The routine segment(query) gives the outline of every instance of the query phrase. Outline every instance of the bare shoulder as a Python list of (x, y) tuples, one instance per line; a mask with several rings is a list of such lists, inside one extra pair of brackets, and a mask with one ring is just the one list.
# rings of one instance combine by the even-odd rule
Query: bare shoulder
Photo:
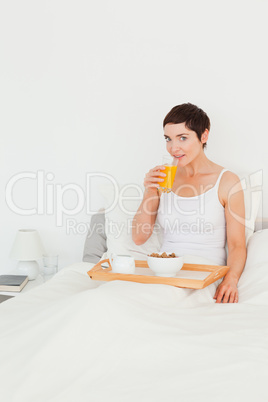
[[(231, 187), (237, 183), (240, 183), (240, 179), (239, 176), (232, 172), (228, 170), (223, 173), (221, 178), (219, 187), (225, 189), (227, 189)], [(213, 173), (218, 177), (225, 168), (223, 166), (213, 163)]]
[(227, 172), (224, 172), (220, 181), (219, 190), (219, 198), (223, 206), (224, 205), (225, 205), (228, 199), (231, 195), (236, 193), (242, 190), (240, 179), (236, 174), (230, 171), (225, 171)]
[(220, 184), (224, 186), (225, 187), (231, 186), (237, 183), (240, 183), (240, 178), (234, 173), (230, 171), (227, 171), (223, 173)]

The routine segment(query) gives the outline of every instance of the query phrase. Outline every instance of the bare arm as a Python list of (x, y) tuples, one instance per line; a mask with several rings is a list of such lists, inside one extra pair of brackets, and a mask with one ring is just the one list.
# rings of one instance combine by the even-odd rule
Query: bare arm
[(145, 189), (144, 197), (142, 202), (136, 214), (133, 219), (132, 226), (132, 237), (134, 242), (138, 245), (140, 245), (146, 242), (152, 234), (156, 218), (159, 205), (160, 199), (157, 189), (153, 190), (154, 189)]
[(165, 167), (162, 166), (157, 166), (152, 169), (146, 174), (144, 182), (145, 190), (143, 199), (141, 205), (140, 205), (136, 214), (133, 219), (132, 226), (132, 238), (136, 245), (140, 245), (146, 242), (152, 234), (156, 219), (160, 200), (160, 195), (157, 190), (159, 182), (164, 179), (159, 179), (159, 176), (165, 176), (165, 174), (159, 171)]
[(227, 194), (225, 204), (225, 211), (227, 236), (228, 254), (227, 265), (231, 268), (218, 288), (214, 297), (219, 302), (238, 302), (238, 294), (237, 285), (244, 268), (246, 260), (245, 224), (245, 218), (244, 195), (239, 178), (230, 172), (229, 176), (223, 185), (225, 193)]

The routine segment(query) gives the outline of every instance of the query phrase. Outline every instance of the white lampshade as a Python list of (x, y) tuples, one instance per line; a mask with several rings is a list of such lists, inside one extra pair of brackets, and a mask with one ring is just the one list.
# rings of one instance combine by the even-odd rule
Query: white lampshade
[(10, 258), (21, 261), (31, 261), (35, 260), (40, 259), (45, 252), (38, 233), (36, 230), (27, 229), (23, 229), (18, 231), (10, 254)]

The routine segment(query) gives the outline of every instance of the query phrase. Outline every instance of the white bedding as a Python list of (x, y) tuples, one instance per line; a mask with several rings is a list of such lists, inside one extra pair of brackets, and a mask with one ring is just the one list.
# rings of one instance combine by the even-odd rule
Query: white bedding
[(261, 236), (255, 233), (248, 249), (248, 262), (239, 284), (240, 300), (238, 304), (215, 304), (213, 297), (216, 287), (215, 283), (205, 289), (196, 291), (161, 285), (148, 285), (117, 281), (104, 283), (91, 280), (86, 273), (94, 264), (86, 263), (75, 264), (59, 272), (51, 281), (20, 296), (0, 304), (0, 388), (1, 402), (36, 402), (133, 401), (142, 402), (241, 401), (268, 402), (268, 259), (263, 249), (263, 242), (268, 240), (268, 231)]

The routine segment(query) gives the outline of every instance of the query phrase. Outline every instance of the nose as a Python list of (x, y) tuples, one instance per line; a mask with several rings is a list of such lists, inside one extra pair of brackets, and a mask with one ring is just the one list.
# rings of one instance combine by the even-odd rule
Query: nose
[(170, 151), (173, 155), (178, 153), (181, 149), (179, 145), (178, 144), (174, 144), (173, 146), (172, 144)]
[(168, 152), (172, 155), (177, 154), (181, 152), (181, 143), (178, 142), (180, 141), (173, 140), (175, 141), (171, 140), (173, 141), (169, 141), (165, 144), (167, 145), (166, 147)]

